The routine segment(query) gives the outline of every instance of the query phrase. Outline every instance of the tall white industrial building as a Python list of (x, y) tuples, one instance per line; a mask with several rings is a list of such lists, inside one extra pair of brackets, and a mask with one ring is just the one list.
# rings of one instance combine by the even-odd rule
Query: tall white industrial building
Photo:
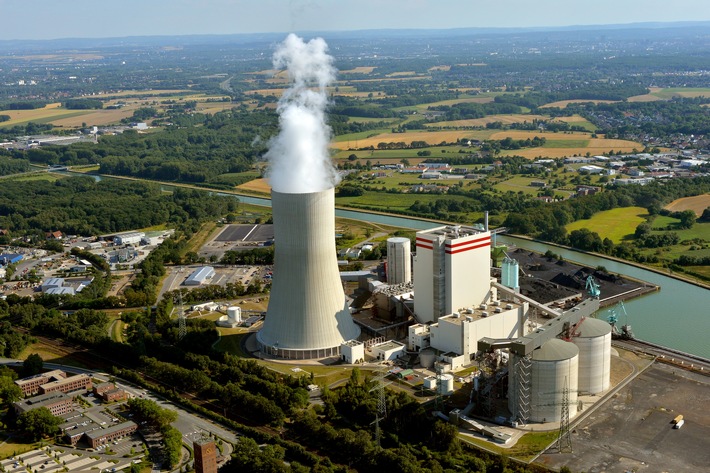
[(392, 237), (387, 240), (387, 280), (388, 284), (393, 285), (397, 284), (408, 283), (412, 280), (411, 265), (411, 244), (409, 238), (401, 237)]
[(269, 304), (263, 327), (257, 334), (257, 340), (263, 353), (290, 359), (320, 358), (339, 355), (341, 343), (358, 338), (361, 329), (353, 322), (338, 272), (335, 238), (334, 188), (323, 191), (310, 193), (280, 193), (272, 190), (272, 202), (275, 242), (275, 259), (273, 280)]
[(454, 226), (444, 226), (416, 233), (416, 247), (417, 251), (414, 261), (414, 279), (415, 295), (414, 310), (420, 322), (434, 322), (440, 317), (468, 307), (478, 306), (486, 301), (490, 296), (491, 285), (490, 268), (490, 256), (491, 236), (489, 231), (481, 231), (470, 227)]

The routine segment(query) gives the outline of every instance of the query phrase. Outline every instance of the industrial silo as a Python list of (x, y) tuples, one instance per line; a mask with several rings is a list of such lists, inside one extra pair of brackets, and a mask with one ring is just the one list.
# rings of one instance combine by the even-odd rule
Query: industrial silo
[(529, 360), (514, 354), (509, 361), (509, 377), (508, 406), (514, 418), (524, 422), (557, 422), (561, 420), (562, 407), (566, 392), (570, 418), (577, 414), (578, 370), (579, 350), (576, 345), (559, 339), (551, 339), (535, 350)]
[(611, 327), (607, 322), (592, 318), (586, 318), (576, 327), (576, 332), (580, 336), (574, 336), (571, 341), (579, 348), (579, 363), (578, 388), (580, 392), (594, 394), (606, 391), (609, 387), (610, 381), (611, 337)]
[(392, 285), (395, 284), (407, 283), (412, 280), (411, 263), (411, 243), (409, 238), (399, 237), (392, 237), (387, 240), (387, 282)]
[(256, 336), (262, 352), (285, 358), (296, 359), (320, 358), (339, 355), (341, 343), (358, 338), (361, 329), (353, 322), (343, 289), (338, 269), (335, 243), (334, 214), (334, 188), (308, 193), (284, 193), (272, 191), (272, 202), (275, 242), (274, 274), (269, 303), (263, 327)]
[(420, 354), (420, 363), (423, 368), (432, 369), (436, 360), (436, 354), (434, 350), (430, 348), (420, 350), (419, 356)]

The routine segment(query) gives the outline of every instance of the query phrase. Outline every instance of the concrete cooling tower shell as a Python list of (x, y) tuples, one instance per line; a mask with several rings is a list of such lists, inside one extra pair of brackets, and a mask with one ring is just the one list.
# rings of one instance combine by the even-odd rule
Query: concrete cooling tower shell
[(579, 362), (578, 387), (580, 392), (594, 394), (606, 391), (610, 385), (611, 334), (611, 327), (606, 321), (587, 317), (577, 328), (578, 336), (572, 338), (572, 342), (579, 348)]
[(290, 194), (272, 191), (272, 205), (274, 225), (275, 258), (273, 280), (268, 308), (263, 327), (256, 336), (262, 352), (287, 359), (310, 359), (339, 355), (340, 345), (345, 341), (355, 339), (360, 335), (360, 328), (353, 322), (343, 289), (338, 269), (335, 242), (334, 188), (314, 193)]
[[(564, 393), (566, 383), (569, 395), (568, 403), (570, 418), (577, 414), (578, 371), (579, 350), (576, 345), (559, 339), (551, 339), (533, 352), (530, 367), (529, 390), (529, 412), (526, 419), (533, 422), (560, 422)], [(519, 395), (514, 390), (519, 389), (520, 377), (516, 368), (509, 368), (509, 408), (514, 417), (520, 418), (522, 414), (517, 404)], [(511, 357), (509, 367), (514, 367), (521, 362), (521, 356), (515, 355)]]

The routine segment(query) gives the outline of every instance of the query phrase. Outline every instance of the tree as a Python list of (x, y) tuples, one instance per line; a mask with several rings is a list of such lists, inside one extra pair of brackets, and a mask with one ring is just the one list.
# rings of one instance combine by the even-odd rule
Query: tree
[(2, 376), (0, 379), (0, 399), (3, 405), (5, 405), (8, 409), (12, 403), (21, 399), (23, 394), (21, 388), (15, 383), (11, 377), (7, 376)]
[(26, 358), (23, 363), (23, 371), (26, 376), (32, 376), (41, 373), (43, 368), (43, 359), (39, 354), (33, 353)]
[(55, 435), (59, 430), (59, 424), (64, 420), (60, 417), (54, 416), (48, 408), (44, 407), (40, 407), (20, 414), (17, 420), (17, 426), (34, 441), (41, 439), (41, 438)]
[(680, 220), (679, 224), (681, 228), (686, 229), (690, 229), (695, 224), (696, 220), (696, 213), (692, 210), (686, 210), (678, 213), (678, 217)]

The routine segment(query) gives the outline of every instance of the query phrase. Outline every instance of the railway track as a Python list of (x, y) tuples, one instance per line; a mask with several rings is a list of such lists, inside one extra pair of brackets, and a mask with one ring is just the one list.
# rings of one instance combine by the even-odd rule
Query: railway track
[(695, 372), (710, 376), (710, 360), (699, 356), (687, 353), (640, 340), (627, 340), (617, 339), (612, 342), (612, 345), (634, 352), (647, 354), (656, 357), (658, 361), (666, 363)]

